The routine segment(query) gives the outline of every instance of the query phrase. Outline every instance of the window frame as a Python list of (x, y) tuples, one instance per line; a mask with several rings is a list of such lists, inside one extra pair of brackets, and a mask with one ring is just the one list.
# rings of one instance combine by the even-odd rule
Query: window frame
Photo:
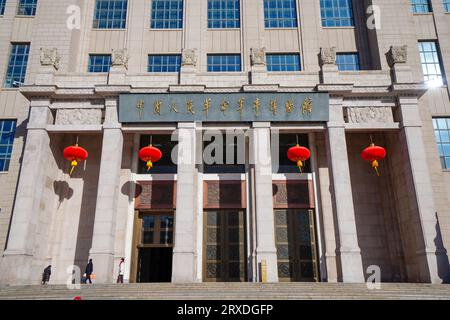
[[(361, 63), (360, 56), (359, 52), (338, 52), (336, 55), (336, 63), (340, 72), (354, 72), (361, 71)], [(339, 67), (342, 65), (348, 66), (349, 65), (355, 65), (353, 64), (347, 64), (349, 63), (339, 64), (338, 62), (338, 58), (341, 57), (346, 57), (344, 56), (349, 56), (356, 57), (357, 69), (345, 70), (341, 70)]]
[(0, 0), (0, 18), (2, 15), (3, 17), (5, 12), (7, 0)]
[[(302, 70), (302, 61), (300, 53), (293, 52), (289, 53), (281, 53), (276, 52), (272, 53), (266, 53), (266, 69), (268, 73), (291, 72), (301, 72)], [(298, 70), (269, 70), (269, 66), (270, 66), (268, 57), (273, 57), (275, 56), (284, 57), (286, 61), (286, 59), (290, 56), (294, 56), (298, 58)], [(280, 62), (278, 65), (281, 66), (285, 66)], [(285, 67), (286, 68), (290, 65), (286, 63)], [(295, 63), (291, 65), (296, 65)], [(274, 65), (273, 62), (272, 65)]]
[[(436, 146), (438, 150), (438, 154), (441, 165), (442, 170), (446, 171), (450, 171), (450, 117), (446, 116), (447, 117), (433, 117), (432, 122), (435, 138)], [(447, 147), (447, 152), (444, 151)], [(444, 121), (445, 123), (445, 129), (444, 126)], [(440, 133), (443, 132), (443, 134)]]
[[(340, 17), (335, 16), (336, 11), (340, 13), (342, 6), (335, 7), (333, 4), (330, 8), (323, 5), (325, 0), (319, 0), (320, 11), (321, 23), (322, 28), (355, 28), (355, 15), (353, 1), (351, 0), (346, 0), (348, 7), (346, 5), (345, 9), (348, 9), (350, 13), (349, 17)], [(324, 13), (327, 11), (333, 12), (333, 15), (327, 18)], [(333, 21), (335, 25), (326, 25), (325, 21)], [(342, 22), (345, 21), (350, 21), (350, 25), (344, 25)], [(339, 22), (339, 25), (336, 23)]]
[[(181, 68), (181, 61), (182, 59), (181, 54), (158, 54), (152, 53), (148, 55), (147, 73), (179, 73)], [(168, 58), (172, 57), (176, 57), (177, 59), (175, 66), (177, 70), (175, 71), (154, 71), (150, 70), (152, 66), (151, 63), (151, 58), (153, 57)], [(162, 69), (165, 65), (168, 69), (173, 65), (168, 62), (169, 63), (162, 64), (164, 63), (161, 63), (161, 67)]]
[[(182, 30), (184, 27), (185, 19), (184, 15), (185, 1), (183, 0), (151, 0), (150, 7), (150, 30)], [(165, 1), (170, 3), (171, 2), (181, 2), (181, 8), (176, 8), (177, 12), (181, 12), (181, 18), (175, 20), (177, 25), (176, 27), (171, 27), (170, 24), (172, 22), (172, 18), (167, 19), (163, 18), (156, 18), (156, 13), (154, 14), (155, 7), (154, 6), (155, 1), (161, 2)], [(169, 3), (169, 9), (168, 14), (170, 18), (171, 9), (175, 9), (170, 7)], [(164, 25), (162, 26), (158, 26), (158, 21)], [(162, 10), (163, 14), (166, 9), (165, 6)], [(169, 26), (164, 26), (166, 22)], [(158, 8), (155, 9), (158, 10)], [(154, 25), (155, 22), (155, 27)]]
[[(419, 52), (419, 60), (421, 64), (422, 72), (424, 77), (423, 80), (426, 85), (428, 83), (434, 80), (430, 79), (426, 80), (426, 78), (435, 75), (440, 76), (441, 83), (439, 84), (442, 86), (447, 84), (447, 80), (444, 71), (443, 62), (439, 45), (439, 42), (435, 40), (418, 40)], [(437, 64), (435, 60), (433, 63), (428, 63), (421, 58), (423, 54), (426, 58), (425, 54), (429, 51), (422, 51), (423, 46), (421, 45), (424, 43), (429, 43), (434, 44), (435, 51), (430, 51), (431, 53), (436, 55), (437, 59)], [(436, 65), (439, 66), (439, 70), (440, 74), (425, 73), (423, 70), (426, 64), (428, 71), (428, 66), (433, 64), (436, 68)]]
[[(14, 86), (14, 82), (20, 82), (22, 86), (26, 80), (28, 68), (29, 58), (31, 47), (31, 43), (27, 42), (11, 42), (10, 47), (8, 61), (5, 75), (3, 83), (3, 89), (17, 89), (21, 86)], [(14, 69), (19, 65), (11, 65), (13, 58), (13, 51), (15, 46), (27, 46), (27, 52), (21, 55), (26, 55), (26, 63), (20, 67), (22, 68), (23, 74), (22, 73), (20, 81), (14, 80), (14, 74), (10, 77), (13, 79), (10, 79), (9, 72), (11, 68)], [(12, 80), (11, 84), (7, 86), (7, 82)], [(16, 58), (18, 57), (14, 58), (14, 62), (18, 59)], [(16, 51), (15, 53), (17, 55), (19, 55)]]
[(444, 13), (450, 13), (450, 0), (442, 0), (443, 7), (444, 11)]
[[(223, 0), (207, 0), (207, 28), (210, 30), (234, 29), (241, 29), (241, 0), (225, 0), (227, 4), (230, 2), (236, 3), (237, 1), (238, 6), (234, 10), (226, 8), (224, 13), (221, 11), (225, 9), (218, 9), (210, 8), (210, 3), (219, 2)], [(231, 21), (237, 22), (237, 26), (230, 27), (226, 26), (210, 26), (210, 22), (211, 24), (216, 21), (220, 23), (219, 24), (223, 23), (227, 24), (230, 20)], [(237, 9), (237, 18), (229, 19), (227, 16), (227, 12), (233, 12), (234, 14)], [(210, 13), (213, 14), (215, 12), (221, 13), (221, 17), (216, 20), (212, 17), (210, 19)], [(226, 16), (223, 18), (222, 14)]]
[[(9, 172), (10, 165), (14, 148), (14, 143), (17, 130), (17, 119), (0, 119), (0, 152), (1, 148), (6, 148), (4, 155), (0, 153), (0, 174)], [(7, 143), (3, 143), (3, 134), (13, 134), (12, 137), (9, 137), (9, 141)], [(11, 123), (9, 131), (4, 131), (6, 121), (7, 122)]]
[[(242, 57), (240, 53), (209, 53), (211, 54), (207, 54), (207, 72), (210, 73), (235, 73), (242, 72), (242, 67), (243, 69), (242, 62)], [(214, 58), (212, 57), (220, 57), (222, 63), (222, 59), (226, 57), (234, 57), (239, 59), (239, 70), (210, 70), (210, 67), (212, 67), (216, 65), (222, 65), (227, 67), (231, 66), (236, 65), (238, 64), (210, 64), (210, 58)]]
[[(102, 74), (109, 73), (112, 63), (112, 55), (110, 54), (94, 53), (88, 55), (88, 68), (87, 72), (90, 73), (95, 73)], [(108, 69), (108, 71), (90, 71), (91, 69), (91, 58), (93, 58), (94, 57), (101, 57), (106, 58), (104, 57), (109, 57), (110, 63)], [(104, 67), (104, 64), (103, 65)]]
[[(411, 8), (412, 13), (415, 15), (426, 14), (424, 15), (433, 13), (433, 9), (432, 4), (430, 0), (410, 0)], [(426, 6), (428, 11), (416, 11), (417, 8), (421, 8), (425, 7)], [(416, 3), (416, 1), (424, 1), (424, 3)]]
[[(128, 16), (128, 0), (95, 0), (94, 5), (94, 12), (92, 24), (92, 30), (124, 30), (127, 28)], [(100, 2), (119, 2), (121, 1), (126, 3), (125, 13), (125, 17), (121, 17), (119, 21), (121, 25), (120, 27), (114, 27), (115, 19), (109, 19), (110, 10), (109, 6), (105, 9), (106, 15), (105, 21), (106, 25), (105, 27), (101, 27), (100, 24), (101, 18), (97, 19), (98, 10), (103, 9), (98, 7)], [(111, 10), (114, 16), (115, 10), (122, 11), (124, 10), (122, 9), (119, 10), (114, 7)], [(112, 27), (108, 27), (109, 22), (112, 22), (113, 26)]]
[[(293, 2), (294, 6), (287, 9), (294, 10), (293, 18), (291, 17), (285, 17), (279, 18), (278, 14), (281, 11), (288, 11), (283, 5), (283, 0), (273, 0), (278, 1), (282, 4), (281, 7), (269, 8), (269, 0), (263, 0), (264, 20), (264, 29), (297, 29), (299, 26), (299, 13), (298, 4), (297, 0), (288, 0)], [(294, 21), (294, 25), (290, 26), (280, 26), (280, 21), (284, 21), (282, 20)], [(270, 15), (269, 9), (277, 13), (276, 16), (271, 18)], [(278, 22), (276, 26), (270, 26), (270, 22)], [(265, 7), (267, 2), (267, 8)]]
[[(35, 17), (37, 13), (38, 1), (39, 0), (19, 0), (17, 4), (17, 8), (16, 15), (20, 17)], [(22, 10), (31, 9), (31, 14), (29, 14), (21, 13), (21, 8)], [(28, 3), (23, 3), (28, 1), (32, 1), (34, 2), (30, 4)]]

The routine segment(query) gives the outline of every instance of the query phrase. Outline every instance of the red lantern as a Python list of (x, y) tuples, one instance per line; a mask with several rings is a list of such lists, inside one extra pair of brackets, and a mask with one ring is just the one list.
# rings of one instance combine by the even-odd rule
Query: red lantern
[(300, 172), (302, 172), (303, 162), (309, 159), (311, 154), (309, 149), (305, 147), (303, 147), (297, 144), (296, 146), (290, 148), (287, 153), (288, 159), (294, 162), (296, 162), (300, 170)]
[(83, 148), (78, 146), (78, 144), (74, 145), (76, 146), (70, 146), (64, 149), (64, 158), (70, 161), (71, 161), (71, 169), (69, 175), (71, 175), (76, 167), (80, 161), (82, 161), (86, 160), (88, 156), (88, 152)]
[(153, 163), (157, 162), (158, 161), (162, 158), (162, 152), (157, 148), (150, 145), (150, 146), (142, 148), (139, 152), (139, 157), (141, 160), (146, 162), (146, 165), (148, 169), (147, 171), (148, 171), (153, 167)]
[(386, 151), (383, 147), (377, 146), (375, 146), (372, 142), (371, 145), (362, 151), (361, 156), (363, 160), (371, 162), (372, 166), (376, 172), (378, 176), (380, 175), (378, 169), (379, 164), (378, 161), (383, 160), (386, 156)]

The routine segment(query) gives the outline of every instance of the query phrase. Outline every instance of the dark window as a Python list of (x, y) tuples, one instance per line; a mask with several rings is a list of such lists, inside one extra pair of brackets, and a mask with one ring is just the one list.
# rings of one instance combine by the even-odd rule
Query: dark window
[(154, 167), (147, 171), (146, 162), (139, 160), (138, 172), (141, 174), (173, 174), (177, 173), (177, 166), (175, 162), (174, 162), (176, 158), (172, 159), (172, 152), (173, 148), (177, 145), (177, 141), (171, 141), (171, 135), (141, 135), (140, 148), (148, 146), (151, 144), (155, 147), (161, 150), (162, 154), (162, 158), (158, 162), (154, 163)]
[[(309, 148), (308, 135), (306, 134), (279, 134), (279, 152), (275, 152), (275, 154), (272, 154), (272, 162), (273, 168), (275, 173), (298, 173), (299, 171), (297, 164), (289, 160), (287, 156), (287, 153), (290, 148), (297, 145), (297, 137), (298, 139), (298, 145)], [(311, 173), (310, 164), (310, 160), (306, 160), (304, 164), (302, 171), (304, 173)], [(277, 158), (279, 164), (277, 169), (276, 162)], [(272, 140), (272, 144), (276, 143)]]
[(300, 71), (301, 69), (300, 62), (300, 58), (299, 54), (267, 54), (266, 57), (267, 70), (270, 72), (289, 71)]
[(0, 120), (0, 172), (8, 171), (11, 158), (13, 147), (16, 128), (16, 120)]
[(6, 0), (0, 0), (0, 15), (4, 15), (5, 8), (6, 4)]
[(93, 27), (101, 29), (123, 29), (126, 27), (127, 9), (127, 0), (96, 0), (96, 4), (94, 16)]
[(30, 46), (30, 44), (13, 43), (11, 47), (10, 57), (6, 76), (4, 86), (10, 88), (14, 87), (18, 87), (25, 82)]
[(347, 27), (354, 26), (353, 9), (352, 4), (352, 0), (320, 0), (321, 11), (322, 27)]
[(151, 29), (181, 29), (183, 26), (183, 0), (152, 0), (151, 25)]
[[(204, 173), (210, 174), (217, 173), (245, 173), (245, 138), (243, 135), (223, 134), (221, 136), (222, 141), (216, 141), (217, 135), (210, 135), (204, 134), (203, 151)], [(217, 148), (213, 148), (213, 144), (217, 144)]]
[(208, 72), (237, 72), (241, 71), (241, 56), (237, 54), (231, 54), (223, 55), (211, 54), (207, 56), (207, 60), (208, 64), (207, 68)]
[(208, 28), (240, 28), (240, 0), (208, 0)]
[(359, 57), (358, 53), (346, 53), (342, 54), (337, 54), (336, 57), (336, 62), (340, 71), (355, 71), (360, 70), (360, 64)]
[(429, 0), (411, 0), (412, 9), (413, 13), (427, 13), (431, 12), (431, 6)]
[(18, 15), (32, 16), (36, 16), (37, 0), (20, 0), (18, 8)]
[(181, 55), (149, 55), (148, 72), (178, 72), (180, 71), (181, 63)]
[(264, 0), (264, 16), (265, 28), (293, 28), (297, 27), (297, 19), (296, 0)]
[(92, 72), (105, 73), (109, 72), (109, 71), (111, 64), (111, 55), (90, 55), (89, 57), (89, 61), (88, 72)]

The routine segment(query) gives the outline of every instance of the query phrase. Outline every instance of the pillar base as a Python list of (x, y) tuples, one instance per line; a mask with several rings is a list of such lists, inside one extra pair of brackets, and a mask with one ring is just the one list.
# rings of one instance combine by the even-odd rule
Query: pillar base
[(361, 254), (359, 249), (342, 249), (339, 251), (342, 268), (342, 282), (347, 283), (365, 283), (364, 271), (362, 265), (362, 259)]
[(196, 257), (194, 252), (173, 252), (172, 275), (172, 283), (194, 283), (198, 282), (196, 276)]
[(278, 269), (278, 265), (277, 254), (276, 249), (272, 250), (256, 249), (257, 256), (258, 272), (258, 282), (262, 282), (262, 261), (265, 260), (267, 268), (267, 282), (271, 283), (275, 283), (279, 282)]
[[(93, 265), (93, 272), (96, 276), (95, 283), (104, 284), (114, 283), (114, 276), (113, 278), (114, 272), (114, 253), (109, 253), (95, 252), (91, 251), (90, 255), (90, 259), (92, 259)], [(84, 274), (86, 265), (87, 265), (88, 261), (86, 263), (81, 270), (82, 274)]]
[(43, 268), (40, 270), (42, 268), (33, 267), (33, 256), (24, 254), (9, 254), (5, 252), (3, 257), (0, 261), (0, 284), (9, 285), (36, 285), (41, 283)]

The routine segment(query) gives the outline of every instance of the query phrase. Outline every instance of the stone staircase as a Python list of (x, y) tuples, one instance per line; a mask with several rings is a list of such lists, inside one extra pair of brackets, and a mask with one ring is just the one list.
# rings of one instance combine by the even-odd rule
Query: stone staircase
[(382, 300), (389, 299), (397, 300), (402, 299), (441, 299), (450, 300), (450, 285), (410, 284), (382, 284), (380, 290), (371, 290), (364, 284), (322, 283), (228, 283), (168, 284), (157, 283), (153, 284), (128, 284), (118, 285), (112, 284), (102, 285), (98, 284), (84, 285), (78, 290), (70, 290), (65, 286), (56, 285), (40, 286), (0, 286), (0, 300), (30, 299), (35, 300), (73, 300), (74, 296), (79, 296), (84, 300), (125, 300), (132, 299), (161, 300), (285, 300), (337, 299), (341, 300), (360, 299)]

